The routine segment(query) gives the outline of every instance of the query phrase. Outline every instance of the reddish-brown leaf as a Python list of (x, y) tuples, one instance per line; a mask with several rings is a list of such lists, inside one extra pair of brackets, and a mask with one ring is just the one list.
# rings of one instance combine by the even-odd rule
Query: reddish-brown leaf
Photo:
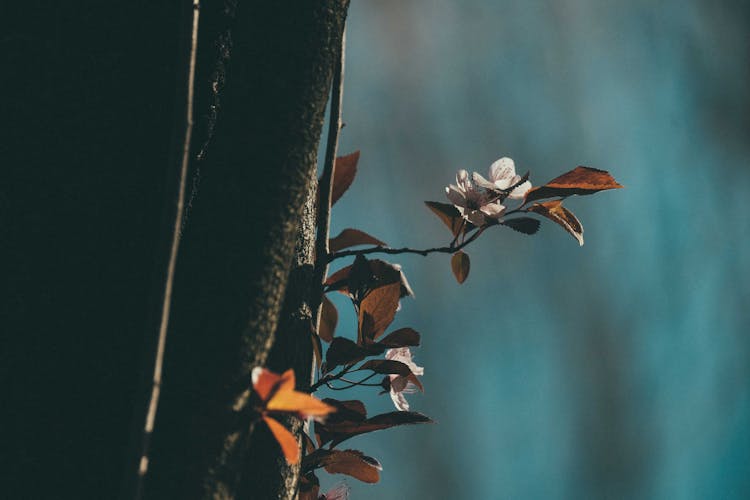
[(299, 462), (300, 454), (300, 449), (296, 437), (281, 424), (272, 418), (263, 415), (263, 419), (266, 423), (279, 444), (288, 464), (295, 464)]
[(527, 192), (525, 197), (524, 204), (533, 201), (545, 198), (556, 197), (566, 197), (572, 195), (589, 195), (604, 190), (623, 188), (607, 171), (588, 167), (580, 166), (556, 178), (544, 185), (532, 189)]
[(351, 270), (351, 266), (347, 266), (340, 269), (335, 272), (327, 277), (324, 283), (327, 286), (332, 287), (332, 289), (339, 290), (344, 293), (348, 293), (347, 286), (348, 277)]
[(389, 375), (392, 374), (407, 376), (412, 375), (411, 369), (404, 363), (396, 360), (380, 359), (370, 360), (362, 364), (357, 370), (370, 370), (376, 373)]
[(392, 348), (418, 346), (420, 343), (420, 334), (411, 328), (402, 328), (390, 333), (377, 343), (387, 348)]
[(545, 217), (555, 222), (561, 226), (579, 242), (582, 247), (584, 243), (583, 234), (583, 228), (581, 224), (574, 214), (565, 208), (560, 200), (554, 200), (532, 205), (529, 210)]
[(499, 224), (509, 227), (514, 230), (525, 234), (532, 235), (536, 233), (539, 229), (540, 225), (539, 221), (535, 219), (527, 217), (521, 217), (517, 218), (506, 220)]
[(463, 218), (454, 205), (439, 202), (425, 201), (425, 205), (431, 210), (449, 229), (454, 237), (461, 231)]
[(329, 240), (329, 248), (330, 252), (335, 252), (347, 248), (362, 245), (386, 246), (387, 244), (362, 231), (355, 229), (347, 228), (342, 231), (335, 237)]
[(334, 304), (323, 294), (319, 333), (319, 338), (326, 342), (331, 342), (333, 339), (338, 320), (338, 313)]
[(379, 472), (383, 469), (378, 461), (371, 457), (365, 455), (361, 452), (356, 450), (330, 450), (330, 454), (323, 458), (322, 464), (327, 472), (332, 474), (336, 473), (340, 473), (348, 475), (366, 483), (377, 483), (380, 478)]
[(331, 205), (335, 204), (352, 184), (356, 175), (357, 165), (360, 155), (360, 150), (354, 153), (336, 158), (335, 163), (331, 200)]
[(330, 420), (323, 424), (316, 424), (316, 431), (320, 447), (321, 446), (331, 441), (331, 448), (352, 437), (362, 434), (398, 426), (433, 422), (430, 418), (422, 414), (416, 412), (402, 411), (396, 411), (378, 415), (363, 421), (352, 420), (336, 421)]
[(467, 279), (470, 269), (470, 261), (468, 255), (462, 251), (455, 252), (451, 259), (451, 268), (458, 283), (461, 284)]
[(401, 290), (400, 282), (383, 286), (375, 289), (368, 293), (360, 303), (359, 316), (359, 326), (358, 343), (362, 344), (377, 339), (392, 322), (397, 311)]
[(340, 269), (328, 277), (324, 283), (328, 287), (328, 291), (338, 291), (355, 299), (359, 300), (370, 290), (393, 283), (400, 282), (401, 286), (401, 297), (410, 296), (414, 294), (404, 274), (398, 266), (378, 259), (368, 260), (362, 256), (357, 256), (354, 264)]
[(370, 354), (368, 350), (349, 339), (342, 337), (334, 337), (326, 353), (325, 372), (329, 372), (334, 368), (338, 366), (354, 363), (363, 359)]
[(366, 409), (363, 402), (356, 400), (346, 400), (342, 401), (331, 398), (324, 398), (322, 401), (338, 410), (330, 417), (339, 421), (349, 420), (347, 421), (362, 421), (366, 419), (367, 415)]

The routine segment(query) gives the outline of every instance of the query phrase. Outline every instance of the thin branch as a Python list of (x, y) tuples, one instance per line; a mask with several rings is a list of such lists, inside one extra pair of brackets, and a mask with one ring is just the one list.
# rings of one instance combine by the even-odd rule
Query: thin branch
[(200, 0), (193, 0), (191, 38), (188, 70), (187, 75), (187, 93), (185, 107), (185, 129), (184, 133), (175, 218), (173, 226), (172, 239), (163, 296), (162, 309), (157, 348), (154, 366), (151, 396), (143, 432), (140, 463), (135, 494), (136, 500), (141, 498), (144, 478), (148, 470), (148, 457), (150, 441), (154, 426), (159, 400), (167, 332), (169, 322), (176, 261), (179, 249), (181, 230), (185, 204), (185, 190), (194, 121), (193, 117), (194, 97), (194, 88), (200, 7)]
[(323, 385), (328, 385), (331, 381), (339, 379), (346, 374), (353, 368), (354, 364), (344, 366), (337, 374), (330, 373), (321, 378), (315, 383), (310, 387), (310, 392), (313, 392)]
[(468, 239), (458, 245), (453, 245), (423, 249), (413, 249), (408, 247), (398, 248), (394, 248), (379, 246), (358, 250), (350, 250), (333, 253), (328, 255), (328, 261), (330, 262), (336, 259), (351, 256), (373, 254), (373, 253), (394, 254), (416, 254), (426, 256), (432, 253), (454, 253), (466, 247), (478, 238), (488, 226), (481, 228)]
[(319, 197), (317, 210), (318, 214), (316, 240), (316, 264), (313, 279), (314, 290), (311, 299), (311, 308), (315, 315), (314, 320), (315, 331), (319, 332), (322, 304), (323, 286), (328, 270), (329, 261), (325, 258), (329, 253), (329, 239), (333, 183), (335, 171), (335, 160), (337, 153), (339, 136), (342, 126), (342, 109), (344, 78), (344, 70), (346, 31), (344, 25), (339, 53), (335, 63), (332, 84), (332, 90), (327, 141), (324, 168), (318, 186)]

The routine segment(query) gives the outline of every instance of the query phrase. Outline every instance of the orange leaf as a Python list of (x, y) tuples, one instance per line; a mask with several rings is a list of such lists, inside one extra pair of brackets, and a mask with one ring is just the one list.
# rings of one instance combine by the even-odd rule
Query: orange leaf
[(572, 195), (586, 195), (595, 193), (599, 191), (611, 189), (618, 189), (623, 187), (606, 171), (588, 167), (580, 166), (556, 178), (544, 185), (530, 190), (526, 193), (524, 204), (538, 199), (554, 197), (566, 197)]
[(262, 401), (268, 400), (273, 393), (277, 390), (281, 380), (281, 376), (264, 368), (257, 367), (253, 369), (252, 374), (253, 389), (258, 395)]
[(397, 310), (399, 301), (401, 294), (401, 282), (386, 285), (375, 289), (365, 296), (360, 305), (359, 316), (359, 328), (358, 343), (362, 344), (364, 339), (371, 341), (377, 339), (384, 331), (393, 320)]
[(383, 469), (378, 461), (365, 455), (361, 452), (356, 450), (332, 450), (322, 461), (326, 471), (331, 474), (340, 473), (348, 475), (366, 483), (377, 483), (380, 478), (379, 472)]
[(320, 326), (318, 334), (323, 341), (330, 343), (333, 339), (338, 320), (338, 313), (334, 304), (323, 294), (321, 314)]
[(302, 392), (291, 390), (287, 390), (283, 391), (279, 390), (266, 404), (267, 411), (277, 411), (295, 413), (299, 413), (304, 419), (308, 416), (318, 417), (326, 415), (336, 410), (335, 409), (312, 396)]
[(296, 385), (294, 372), (292, 369), (288, 369), (281, 375), (279, 384), (278, 391), (293, 391)]
[(329, 246), (330, 252), (336, 252), (345, 248), (356, 246), (369, 244), (379, 246), (386, 246), (385, 243), (362, 231), (355, 229), (348, 228), (343, 230), (339, 235), (329, 240)]
[(462, 251), (459, 251), (452, 255), (451, 262), (451, 267), (454, 275), (458, 283), (461, 284), (467, 279), (470, 269), (470, 261), (468, 255)]
[(334, 171), (331, 201), (331, 205), (335, 204), (352, 184), (356, 174), (358, 161), (361, 153), (357, 151), (354, 153), (336, 158), (334, 165)]
[(581, 224), (574, 214), (565, 208), (560, 200), (555, 200), (546, 202), (534, 204), (528, 210), (548, 218), (561, 226), (578, 241), (580, 246), (584, 245), (583, 232), (583, 228)]
[(281, 424), (270, 417), (264, 416), (263, 419), (266, 423), (279, 444), (288, 464), (295, 464), (299, 462), (300, 456), (300, 449), (296, 437)]

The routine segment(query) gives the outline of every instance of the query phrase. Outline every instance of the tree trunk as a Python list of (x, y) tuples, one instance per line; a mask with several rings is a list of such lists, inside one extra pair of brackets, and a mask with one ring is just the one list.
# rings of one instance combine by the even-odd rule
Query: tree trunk
[[(265, 364), (279, 326), (278, 346), (273, 365), (279, 370), (294, 367), (303, 384), (309, 383), (311, 363), (311, 311), (308, 303), (312, 286), (312, 251), (314, 244), (314, 203), (317, 151), (334, 65), (343, 35), (346, 1), (310, 2), (303, 0), (284, 4), (273, 2), (240, 3), (226, 19), (234, 18), (229, 32), (231, 47), (218, 118), (200, 162), (200, 185), (184, 228), (176, 274), (174, 296), (164, 368), (164, 378), (145, 491), (145, 498), (191, 497), (230, 498), (293, 498), (297, 472), (285, 466), (276, 446), (262, 425), (252, 433), (246, 409), (251, 367)], [(282, 314), (286, 285), (292, 285)]]
[[(25, 2), (5, 11), (1, 77), (4, 121), (12, 126), (2, 134), (3, 181), (0, 185), (0, 228), (3, 234), (3, 294), (0, 306), (3, 381), (13, 381), (6, 391), (5, 448), (0, 480), (8, 497), (112, 498), (133, 496), (153, 360), (174, 207), (184, 116), (185, 79), (191, 12), (189, 1), (161, 4), (137, 0), (69, 5), (58, 2)], [(193, 149), (188, 207), (177, 264), (161, 394), (144, 490), (145, 498), (292, 498), (295, 478), (262, 425), (252, 432), (241, 406), (249, 388), (251, 367), (268, 361), (276, 371), (293, 366), (302, 385), (309, 381), (311, 363), (309, 326), (316, 157), (334, 63), (343, 29), (348, 0), (293, 1), (289, 2), (228, 0), (202, 3), (199, 34)]]

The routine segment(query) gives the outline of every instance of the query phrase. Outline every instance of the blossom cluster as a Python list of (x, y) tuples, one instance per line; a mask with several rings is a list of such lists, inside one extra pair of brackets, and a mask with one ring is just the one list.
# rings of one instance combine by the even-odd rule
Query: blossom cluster
[(523, 199), (531, 187), (531, 183), (527, 180), (516, 174), (515, 163), (511, 158), (505, 157), (499, 159), (490, 165), (487, 179), (475, 171), (469, 178), (469, 173), (463, 169), (459, 170), (456, 176), (456, 184), (451, 184), (444, 189), (449, 200), (456, 208), (464, 219), (477, 226), (484, 226), (490, 220), (500, 220), (506, 211), (506, 206), (502, 203), (507, 199)]

